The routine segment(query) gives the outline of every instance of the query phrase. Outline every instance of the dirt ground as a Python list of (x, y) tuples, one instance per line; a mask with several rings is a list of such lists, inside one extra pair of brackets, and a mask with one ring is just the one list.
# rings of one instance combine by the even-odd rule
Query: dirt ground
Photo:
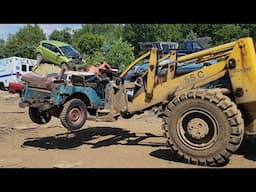
[[(120, 119), (114, 122), (96, 122), (88, 120), (82, 129), (69, 135), (66, 130), (61, 124), (59, 119), (53, 118), (47, 125), (38, 125), (33, 123), (30, 119), (28, 115), (27, 109), (18, 108), (19, 96), (0, 91), (0, 167), (5, 168), (206, 168), (198, 166), (178, 162), (171, 154), (166, 146), (166, 141), (162, 136), (161, 123), (161, 119), (155, 117), (154, 113), (148, 112), (141, 115), (135, 115), (131, 120)], [(223, 168), (252, 168), (256, 167), (256, 142), (247, 139), (241, 146), (237, 153), (232, 156), (228, 164)]]

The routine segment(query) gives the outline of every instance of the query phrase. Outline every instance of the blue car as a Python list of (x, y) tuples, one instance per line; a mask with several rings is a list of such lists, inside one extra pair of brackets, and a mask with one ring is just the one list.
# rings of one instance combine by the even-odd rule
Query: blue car
[[(127, 74), (124, 78), (124, 80), (133, 82), (134, 81), (142, 74), (148, 69), (148, 62), (146, 63), (141, 63), (134, 66)], [(204, 64), (206, 63), (189, 63), (191, 64), (183, 65), (178, 65), (176, 70), (176, 74), (177, 76), (185, 74), (201, 68), (206, 65)], [(162, 65), (170, 63), (170, 59), (167, 59), (163, 61), (158, 64)], [(211, 61), (207, 63), (209, 64), (213, 64), (217, 63), (216, 59)], [(161, 67), (158, 67), (158, 71), (162, 70), (161, 69)]]

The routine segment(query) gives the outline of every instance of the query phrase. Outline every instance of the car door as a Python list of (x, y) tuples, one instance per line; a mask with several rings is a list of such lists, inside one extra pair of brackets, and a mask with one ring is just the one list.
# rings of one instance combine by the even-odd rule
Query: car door
[(50, 48), (51, 53), (49, 55), (49, 61), (55, 64), (60, 64), (60, 56), (61, 54), (59, 50), (55, 45), (51, 45)]
[(66, 58), (62, 51), (61, 51), (59, 47), (57, 47), (56, 54), (57, 52), (56, 63), (59, 64), (61, 64), (64, 60), (65, 62), (65, 58)]
[(52, 54), (51, 48), (51, 44), (46, 43), (42, 43), (42, 49), (41, 53), (45, 61), (50, 61), (50, 58)]

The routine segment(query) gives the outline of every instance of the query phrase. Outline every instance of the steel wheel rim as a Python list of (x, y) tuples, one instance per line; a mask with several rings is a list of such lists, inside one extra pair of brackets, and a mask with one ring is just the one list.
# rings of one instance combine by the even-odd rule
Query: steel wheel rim
[(68, 118), (70, 122), (74, 125), (77, 125), (81, 123), (83, 119), (84, 113), (84, 111), (79, 107), (75, 107), (71, 109), (68, 114)]
[(176, 129), (178, 134), (179, 138), (186, 147), (196, 150), (204, 150), (208, 149), (214, 145), (215, 144), (218, 137), (218, 123), (214, 116), (212, 115), (208, 112), (202, 109), (193, 109), (187, 111), (183, 113), (180, 119), (178, 120)]

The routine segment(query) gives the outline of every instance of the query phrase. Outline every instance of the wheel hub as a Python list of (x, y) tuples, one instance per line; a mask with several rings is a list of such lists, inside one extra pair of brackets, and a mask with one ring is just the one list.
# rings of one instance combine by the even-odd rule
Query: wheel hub
[(191, 136), (193, 138), (197, 139), (201, 139), (203, 138), (208, 134), (209, 130), (208, 124), (202, 119), (198, 118), (195, 118), (191, 119), (188, 123), (187, 128), (188, 132)]
[(79, 119), (81, 116), (81, 112), (77, 109), (72, 109), (69, 114), (69, 118), (71, 121), (75, 121), (79, 120)]

